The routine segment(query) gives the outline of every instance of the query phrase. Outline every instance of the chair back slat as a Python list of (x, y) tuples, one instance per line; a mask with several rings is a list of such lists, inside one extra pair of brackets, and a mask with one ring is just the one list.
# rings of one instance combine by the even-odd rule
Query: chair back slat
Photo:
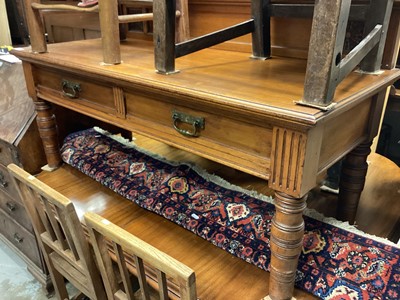
[(125, 263), (125, 257), (122, 249), (121, 246), (113, 242), (112, 244), (113, 244), (114, 249), (117, 259), (117, 261), (121, 277), (125, 290), (126, 296), (127, 294), (128, 299), (133, 299), (134, 297), (134, 293), (131, 282), (130, 278), (131, 278)]
[[(89, 212), (84, 216), (102, 276), (104, 282), (116, 282), (116, 274), (111, 271), (112, 259), (107, 248), (106, 240), (111, 242), (116, 245), (114, 252), (119, 264), (126, 264), (131, 272), (135, 272), (138, 278), (140, 290), (134, 294), (136, 295), (140, 292), (141, 296), (140, 299), (153, 299), (154, 295), (154, 289), (158, 286), (148, 283), (158, 281), (159, 299), (169, 299), (168, 294), (172, 291), (176, 296), (176, 291), (168, 290), (168, 284), (170, 280), (175, 284), (179, 285), (180, 289), (179, 293), (182, 300), (193, 300), (197, 299), (196, 292), (195, 272), (185, 265), (114, 224), (96, 214)], [(119, 295), (126, 294), (118, 286), (114, 285), (112, 290), (107, 292), (112, 295)], [(132, 262), (125, 257), (128, 255), (133, 258), (134, 266), (128, 266)], [(127, 272), (126, 267), (121, 270), (121, 277), (125, 276), (122, 273)], [(127, 299), (136, 299), (127, 295)], [(128, 279), (124, 280), (129, 283)], [(153, 271), (155, 269), (155, 276)]]
[(30, 187), (27, 186), (24, 190), (22, 182), (17, 182), (17, 186), (24, 191), (24, 195), (23, 197), (30, 200), (32, 204), (32, 213), (36, 215), (37, 216), (37, 220), (36, 221), (41, 224), (40, 229), (40, 234), (46, 231), (53, 242), (57, 239), (56, 235), (48, 218), (43, 208), (44, 205), (40, 198), (40, 197), (37, 192)]
[[(103, 278), (104, 285), (107, 295), (108, 299), (113, 299), (119, 290), (119, 284), (114, 272), (112, 260), (110, 259), (109, 250), (106, 240), (103, 235), (102, 235), (97, 232), (93, 231), (91, 235), (92, 242), (94, 246), (93, 248), (98, 262), (98, 267)], [(119, 299), (124, 299), (125, 293), (121, 293), (117, 295), (119, 295)]]
[(136, 256), (134, 256), (135, 266), (136, 266), (137, 274), (141, 291), (140, 290), (142, 299), (147, 300), (151, 299), (150, 298), (149, 288), (146, 279), (146, 275), (143, 261), (140, 257)]
[(52, 230), (55, 234), (56, 238), (53, 242), (59, 241), (58, 242), (62, 248), (62, 250), (66, 250), (69, 248), (68, 245), (65, 240), (65, 236), (61, 227), (58, 220), (56, 218), (55, 211), (55, 207), (45, 198), (41, 195), (39, 196), (43, 204), (43, 208), (52, 228)]
[(160, 300), (165, 300), (169, 299), (168, 294), (168, 290), (167, 283), (166, 274), (160, 271), (161, 270), (156, 270), (157, 277), (159, 288), (159, 290)]
[(64, 211), (58, 207), (55, 207), (55, 210), (58, 217), (59, 222), (65, 236), (66, 241), (68, 244), (68, 248), (70, 249), (74, 256), (75, 260), (79, 260), (79, 255), (76, 248), (72, 233), (70, 231)]
[(34, 230), (52, 279), (57, 297), (62, 299), (67, 298), (68, 293), (65, 287), (65, 277), (69, 281), (83, 293), (91, 299), (107, 299), (103, 286), (100, 275), (98, 271), (87, 240), (83, 232), (81, 223), (76, 213), (73, 203), (67, 198), (37, 179), (14, 164), (10, 164), (8, 167), (12, 179), (18, 188), (22, 200), (31, 219)]

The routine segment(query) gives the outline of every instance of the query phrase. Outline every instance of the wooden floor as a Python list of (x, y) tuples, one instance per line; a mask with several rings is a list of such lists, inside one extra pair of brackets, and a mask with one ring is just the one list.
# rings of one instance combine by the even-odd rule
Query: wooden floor
[[(366, 184), (360, 200), (356, 221), (357, 228), (367, 233), (381, 237), (388, 238), (397, 243), (400, 237), (400, 168), (394, 163), (388, 159), (378, 154), (374, 153), (368, 157), (369, 168), (366, 180)], [(198, 165), (205, 169), (210, 173), (214, 173), (232, 183), (251, 190), (255, 190), (268, 195), (273, 195), (273, 191), (268, 188), (265, 181), (225, 166), (213, 162), (146, 137), (135, 134), (136, 139), (135, 144), (152, 152), (157, 153), (173, 161), (188, 161)], [(337, 195), (322, 191), (318, 187), (310, 192), (307, 202), (307, 207), (315, 209), (328, 217), (335, 217), (337, 201)]]

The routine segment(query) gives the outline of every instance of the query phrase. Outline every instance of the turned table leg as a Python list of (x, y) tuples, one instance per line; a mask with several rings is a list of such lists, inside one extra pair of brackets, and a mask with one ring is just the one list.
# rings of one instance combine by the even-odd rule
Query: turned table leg
[(304, 231), (304, 227), (303, 212), (306, 206), (306, 196), (299, 198), (292, 197), (280, 192), (275, 192), (275, 201), (276, 213), (272, 220), (272, 224), (270, 241), (271, 255), (270, 281), (269, 286), (269, 296), (272, 300), (279, 299), (291, 299), (293, 294), (296, 271), (299, 257), (302, 247), (302, 243)]
[(371, 151), (370, 148), (372, 142), (364, 142), (351, 151), (346, 157), (342, 164), (342, 168), (339, 187), (339, 193), (337, 211), (337, 218), (344, 221), (349, 221), (350, 224), (354, 224), (358, 205), (361, 193), (364, 187), (366, 174), (368, 167), (366, 160)]
[(55, 118), (50, 105), (47, 102), (38, 100), (34, 102), (37, 114), (37, 122), (40, 136), (42, 140), (43, 145), (48, 164), (44, 169), (49, 170), (53, 170), (57, 168), (61, 163), (61, 159), (59, 151), (59, 147), (57, 129)]

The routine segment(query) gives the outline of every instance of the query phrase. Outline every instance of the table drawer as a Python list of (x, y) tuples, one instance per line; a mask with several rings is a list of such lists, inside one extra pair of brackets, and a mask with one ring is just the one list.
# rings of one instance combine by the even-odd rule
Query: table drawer
[(2, 140), (0, 140), (0, 162), (4, 165), (6, 166), (11, 163), (16, 161), (17, 156), (16, 149), (12, 146), (6, 142)]
[(6, 214), (20, 224), (29, 231), (33, 233), (33, 229), (32, 226), (31, 221), (24, 206), (19, 201), (13, 199), (6, 194), (0, 192), (0, 209), (3, 210), (4, 214)]
[(190, 103), (180, 103), (176, 99), (167, 97), (163, 99), (159, 96), (150, 93), (146, 94), (128, 90), (125, 95), (126, 101), (126, 118), (142, 132), (146, 133), (150, 136), (158, 138), (184, 149), (250, 173), (267, 178), (269, 169), (272, 137), (272, 130), (270, 126), (261, 122), (257, 123), (253, 120), (247, 120), (245, 116), (236, 117), (214, 109), (200, 106), (192, 107)]
[(64, 73), (50, 69), (42, 68), (37, 68), (35, 71), (35, 82), (38, 92), (42, 95), (59, 98), (64, 106), (69, 104), (73, 106), (79, 105), (81, 107), (83, 106), (107, 113), (112, 114), (116, 113), (116, 105), (114, 102), (113, 87), (101, 82), (96, 82), (95, 80), (86, 78), (72, 73)]
[(35, 264), (41, 267), (41, 262), (37, 244), (35, 236), (20, 225), (14, 221), (8, 216), (1, 211), (0, 212), (0, 232), (17, 248), (31, 260)]
[(20, 200), (17, 188), (12, 181), (7, 169), (4, 165), (0, 164), (0, 192), (5, 192), (12, 198)]

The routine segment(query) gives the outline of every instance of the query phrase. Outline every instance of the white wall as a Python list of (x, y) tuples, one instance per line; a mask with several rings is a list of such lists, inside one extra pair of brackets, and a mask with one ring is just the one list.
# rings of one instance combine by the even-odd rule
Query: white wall
[(8, 21), (5, 3), (5, 0), (0, 0), (0, 46), (5, 45), (11, 45), (11, 39)]

